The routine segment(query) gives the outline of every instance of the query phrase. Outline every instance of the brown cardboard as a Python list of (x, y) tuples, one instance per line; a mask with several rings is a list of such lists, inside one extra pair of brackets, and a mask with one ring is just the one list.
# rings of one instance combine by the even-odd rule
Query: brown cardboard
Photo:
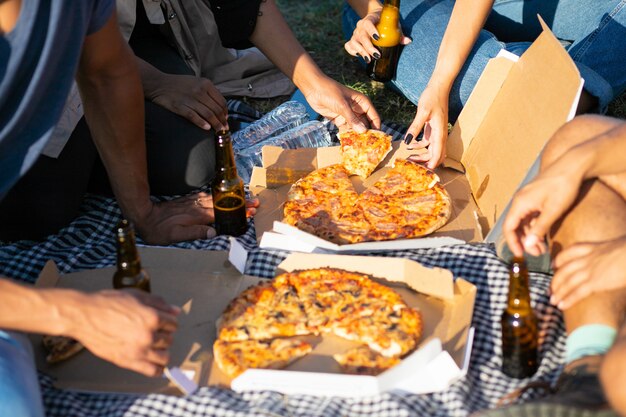
[[(214, 319), (222, 312), (229, 300), (237, 295), (243, 288), (257, 282), (256, 278), (242, 276), (230, 263), (226, 252), (199, 251), (165, 248), (142, 248), (140, 252), (143, 266), (150, 273), (152, 293), (162, 297), (169, 303), (183, 307), (183, 312), (179, 317), (179, 326), (171, 351), (171, 365), (195, 372), (195, 383), (206, 386), (210, 377), (210, 366), (212, 343), (215, 338)], [(164, 378), (148, 378), (106, 362), (84, 351), (69, 360), (56, 365), (49, 365), (45, 363), (43, 350), (41, 346), (41, 336), (36, 335), (32, 337), (38, 369), (56, 378), (57, 387), (93, 391), (130, 392), (144, 393), (155, 392), (178, 394), (178, 390)], [(114, 268), (90, 270), (58, 276), (56, 268), (48, 266), (42, 273), (37, 283), (50, 286), (56, 282), (56, 286), (91, 292), (110, 288)]]
[[(582, 81), (574, 63), (556, 38), (543, 23), (544, 31), (521, 57), (516, 61), (507, 58), (505, 54), (490, 61), (457, 121), (448, 139), (446, 163), (436, 171), (452, 198), (453, 205), (452, 216), (447, 225), (428, 237), (413, 240), (418, 248), (427, 245), (430, 238), (450, 237), (462, 242), (481, 242), (498, 219), (547, 141), (560, 126), (573, 117), (582, 86)], [(316, 149), (287, 150), (264, 147), (263, 168), (255, 168), (250, 186), (261, 202), (255, 218), (257, 238), (261, 239), (263, 233), (272, 230), (275, 222), (282, 218), (282, 206), (291, 184), (306, 173), (339, 161), (339, 147)], [(381, 165), (386, 167), (394, 160), (414, 153), (401, 143), (394, 143), (394, 148)], [(362, 246), (363, 250), (381, 250), (373, 243)], [(325, 250), (350, 250), (351, 244)], [(389, 249), (389, 244), (380, 242), (380, 248)], [(405, 248), (411, 244), (404, 241), (401, 246)]]
[[(228, 260), (228, 253), (165, 248), (141, 247), (142, 264), (151, 276), (152, 292), (163, 297), (167, 302), (184, 307), (171, 351), (171, 365), (196, 374), (192, 379), (200, 386), (213, 385), (227, 386), (230, 382), (212, 362), (212, 345), (216, 337), (215, 322), (228, 303), (244, 289), (259, 282), (259, 278), (241, 275)], [(374, 274), (402, 294), (409, 305), (418, 306), (422, 311), (424, 319), (424, 342), (438, 336), (459, 366), (463, 363), (476, 290), (474, 286), (460, 279), (452, 284), (452, 274), (446, 270), (424, 268), (415, 262), (398, 258), (383, 258), (294, 254), (287, 258), (279, 269), (326, 266), (330, 265)], [(180, 394), (178, 390), (164, 378), (147, 378), (108, 363), (85, 351), (67, 361), (51, 366), (45, 363), (40, 341), (41, 336), (32, 335), (38, 369), (54, 377), (56, 387), (90, 391)], [(43, 271), (36, 285), (70, 288), (91, 292), (110, 288), (114, 268), (90, 270), (59, 276), (54, 265), (50, 263)], [(293, 364), (287, 369), (311, 372), (339, 372), (338, 367), (329, 355), (350, 346), (354, 343), (331, 337), (312, 337), (317, 346), (313, 354)], [(420, 295), (407, 286), (414, 286), (425, 292)]]

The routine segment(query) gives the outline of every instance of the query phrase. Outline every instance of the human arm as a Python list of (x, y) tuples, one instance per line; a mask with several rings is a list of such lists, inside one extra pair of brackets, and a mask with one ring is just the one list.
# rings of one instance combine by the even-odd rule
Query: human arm
[(143, 93), (134, 57), (128, 46), (120, 36), (114, 13), (103, 28), (87, 37), (84, 43), (77, 75), (77, 80), (83, 101), (85, 114), (93, 138), (108, 174), (114, 192), (124, 216), (135, 224), (139, 233), (146, 242), (154, 244), (166, 244), (178, 241), (197, 239), (214, 235), (214, 231), (207, 225), (213, 221), (213, 210), (195, 204), (196, 196), (156, 204), (150, 199), (147, 175), (146, 149), (144, 131)]
[(610, 350), (606, 353), (602, 362), (599, 375), (604, 394), (612, 408), (619, 416), (626, 416), (626, 397), (623, 392), (623, 388), (626, 383), (626, 324), (623, 323), (619, 331), (616, 339)]
[(405, 141), (409, 144), (424, 129), (424, 138), (413, 147), (418, 148), (428, 147), (428, 152), (410, 158), (419, 162), (427, 162), (427, 166), (433, 169), (443, 162), (445, 156), (448, 131), (448, 107), (450, 91), (455, 80), (470, 53), (489, 14), (493, 5), (493, 0), (456, 0), (450, 18), (439, 49), (435, 67), (427, 85), (419, 98), (416, 116), (406, 132)]
[(223, 130), (228, 128), (227, 116), (228, 112), (227, 102), (211, 81), (205, 78), (191, 75), (168, 74), (161, 71), (137, 56), (137, 61), (145, 97), (157, 104), (187, 119), (202, 129), (208, 130), (212, 128), (216, 130)]
[[(372, 38), (377, 39), (379, 35), (376, 26), (379, 22), (382, 9), (382, 4), (377, 0), (348, 0), (349, 4), (361, 18), (357, 23), (350, 40), (344, 44), (344, 48), (350, 55), (362, 57), (368, 64), (373, 59), (378, 59), (380, 56), (377, 49), (372, 42)], [(405, 46), (412, 41), (409, 37), (402, 35), (400, 43)]]
[[(626, 165), (623, 160), (623, 156), (626, 151), (626, 123), (621, 123), (613, 127), (589, 138), (568, 149), (558, 158), (546, 167), (542, 171), (535, 179), (517, 192), (513, 199), (503, 226), (503, 233), (512, 252), (519, 257), (525, 251), (532, 255), (538, 255), (545, 252), (546, 248), (543, 242), (553, 224), (562, 217), (575, 201), (583, 181), (596, 178), (602, 181), (610, 181), (613, 176), (626, 173)], [(580, 123), (582, 119), (573, 121)]]
[(0, 328), (25, 332), (69, 336), (79, 341), (94, 354), (119, 366), (130, 369), (148, 376), (158, 376), (170, 358), (168, 352), (177, 323), (178, 308), (168, 305), (161, 298), (137, 291), (117, 291), (109, 290), (88, 294), (68, 289), (39, 289), (13, 282), (7, 279), (0, 278)]
[(310, 105), (320, 114), (334, 121), (339, 128), (351, 127), (361, 132), (369, 126), (380, 128), (380, 119), (370, 100), (361, 93), (344, 86), (325, 75), (298, 41), (285, 21), (273, 0), (268, 0), (261, 3), (260, 12), (263, 14), (258, 17), (255, 29), (250, 39), (282, 72), (286, 74), (303, 93)]

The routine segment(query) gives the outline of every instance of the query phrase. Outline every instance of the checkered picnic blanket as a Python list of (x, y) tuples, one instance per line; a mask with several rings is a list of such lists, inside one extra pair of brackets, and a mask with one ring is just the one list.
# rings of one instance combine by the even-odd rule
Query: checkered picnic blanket
[[(176, 397), (157, 394), (143, 395), (82, 393), (54, 388), (51, 377), (39, 375), (47, 416), (82, 417), (124, 416), (129, 417), (270, 416), (373, 416), (377, 417), (410, 416), (464, 416), (481, 409), (493, 407), (502, 396), (530, 381), (509, 379), (501, 371), (500, 316), (506, 304), (508, 285), (507, 267), (496, 255), (492, 244), (468, 244), (437, 248), (387, 252), (374, 255), (410, 258), (429, 267), (442, 267), (471, 282), (478, 288), (472, 324), (476, 329), (469, 371), (465, 377), (445, 391), (426, 395), (417, 395), (394, 391), (372, 397), (349, 399), (280, 394), (275, 392), (252, 392), (238, 393), (217, 387), (204, 387), (189, 397)], [(48, 259), (54, 260), (62, 273), (115, 265), (113, 226), (122, 215), (114, 199), (90, 195), (84, 201), (81, 215), (66, 228), (41, 242), (20, 242), (0, 246), (0, 274), (27, 282), (33, 282)], [(558, 310), (549, 304), (547, 293), (550, 275), (531, 273), (532, 297), (540, 325), (540, 346), (541, 366), (532, 380), (554, 382), (561, 368), (565, 339), (562, 318)], [(247, 233), (237, 240), (250, 252), (245, 273), (262, 277), (272, 277), (276, 266), (287, 256), (287, 252), (261, 249), (257, 246), (253, 222)], [(227, 250), (230, 242), (224, 237), (176, 244), (171, 247), (201, 250)], [(384, 129), (399, 139), (403, 130), (398, 125), (385, 125)], [(529, 390), (519, 400), (523, 401), (539, 396), (540, 392)], [(258, 114), (251, 113), (247, 117), (256, 118)], [(243, 106), (239, 101), (230, 106)]]

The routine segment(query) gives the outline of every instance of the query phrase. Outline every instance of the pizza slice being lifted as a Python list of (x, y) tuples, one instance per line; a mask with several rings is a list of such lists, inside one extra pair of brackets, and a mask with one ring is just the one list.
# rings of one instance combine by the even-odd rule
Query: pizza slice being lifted
[(391, 136), (379, 130), (368, 130), (363, 133), (358, 133), (352, 130), (349, 130), (338, 134), (341, 146), (342, 165), (352, 174), (358, 175), (364, 179), (370, 175), (387, 155), (391, 150)]

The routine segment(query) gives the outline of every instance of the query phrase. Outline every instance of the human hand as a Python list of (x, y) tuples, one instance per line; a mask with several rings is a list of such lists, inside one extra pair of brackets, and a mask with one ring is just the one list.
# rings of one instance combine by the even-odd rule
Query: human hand
[(335, 81), (328, 77), (322, 77), (319, 82), (313, 83), (314, 87), (303, 92), (308, 102), (318, 113), (334, 122), (335, 125), (341, 130), (345, 130), (351, 128), (358, 132), (363, 132), (369, 127), (380, 129), (380, 118), (369, 98), (362, 94)]
[[(446, 145), (448, 134), (448, 108), (449, 90), (436, 84), (429, 84), (421, 95), (419, 99), (416, 115), (405, 136), (405, 142), (408, 146), (408, 149), (416, 149), (427, 148), (427, 152), (409, 157), (409, 159), (418, 162), (427, 162), (427, 167), (433, 169), (442, 163), (446, 155)], [(423, 129), (424, 131), (423, 138), (419, 141), (414, 140)]]
[(162, 74), (159, 83), (153, 83), (157, 86), (151, 91), (146, 90), (145, 94), (148, 99), (172, 112), (185, 118), (204, 130), (208, 130), (212, 128), (216, 130), (223, 130), (228, 128), (227, 118), (228, 114), (227, 104), (225, 99), (212, 82), (205, 78), (186, 75)]
[[(372, 39), (379, 39), (379, 34), (376, 27), (380, 19), (381, 9), (379, 9), (366, 15), (365, 17), (357, 22), (356, 26), (351, 38), (344, 46), (345, 50), (352, 56), (361, 56), (368, 64), (373, 59), (380, 59), (380, 51), (372, 44)], [(411, 42), (411, 38), (402, 35), (400, 44), (406, 45)]]
[(120, 291), (108, 290), (90, 294), (80, 294), (76, 304), (64, 307), (76, 309), (75, 319), (68, 331), (68, 335), (77, 340), (95, 355), (124, 368), (129, 369), (147, 376), (159, 376), (169, 361), (169, 348), (173, 340), (173, 334), (177, 328), (177, 319), (180, 309), (166, 303), (162, 298), (134, 289)]
[(515, 256), (523, 256), (524, 251), (534, 256), (538, 256), (546, 252), (545, 239), (552, 226), (569, 208), (574, 202), (577, 196), (582, 182), (581, 173), (563, 166), (557, 161), (545, 170), (515, 194), (503, 225), (503, 232), (508, 245)]
[(552, 295), (550, 301), (560, 309), (565, 310), (590, 295), (598, 292), (615, 290), (626, 287), (626, 278), (623, 273), (626, 268), (626, 259), (624, 255), (626, 248), (626, 235), (617, 239), (601, 242), (576, 244), (560, 252), (554, 259), (554, 266), (555, 272), (551, 284)]
[[(201, 192), (171, 200), (152, 204), (151, 211), (141, 218), (133, 220), (139, 234), (147, 243), (164, 245), (182, 241), (201, 239), (210, 239), (217, 234), (212, 226), (208, 226), (214, 222), (213, 197), (207, 193)], [(246, 212), (248, 217), (255, 215), (259, 203), (258, 199), (254, 198), (246, 201), (247, 208)]]

